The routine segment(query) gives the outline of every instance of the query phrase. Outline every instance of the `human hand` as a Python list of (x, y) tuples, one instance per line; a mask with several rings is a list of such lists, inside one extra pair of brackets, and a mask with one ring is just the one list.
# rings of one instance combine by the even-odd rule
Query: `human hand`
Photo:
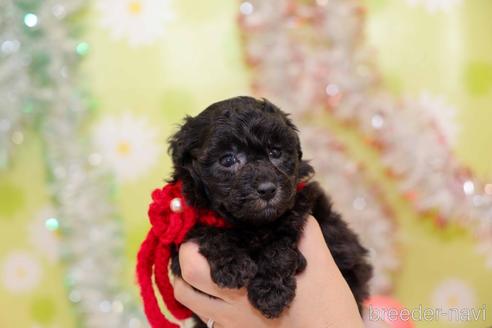
[[(176, 277), (174, 281), (174, 291), (176, 299), (195, 313), (205, 322), (209, 319), (215, 320), (214, 328), (297, 328), (301, 327), (328, 328), (350, 327), (356, 328), (364, 326), (351, 291), (335, 263), (324, 240), (321, 230), (317, 222), (313, 217), (308, 217), (299, 245), (299, 249), (308, 262), (305, 271), (296, 276), (297, 280), (296, 296), (290, 306), (277, 319), (267, 319), (249, 303), (246, 288), (237, 289), (219, 288), (210, 278), (210, 268), (206, 259), (199, 253), (198, 246), (192, 242), (185, 243), (180, 247), (179, 256), (182, 278)], [(214, 297), (210, 297), (194, 290), (191, 286)]]

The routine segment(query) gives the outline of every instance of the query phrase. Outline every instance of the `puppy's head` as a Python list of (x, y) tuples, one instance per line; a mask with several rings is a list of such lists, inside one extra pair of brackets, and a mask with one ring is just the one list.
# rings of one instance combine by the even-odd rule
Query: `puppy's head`
[(190, 205), (213, 209), (232, 223), (259, 225), (272, 222), (293, 206), (297, 183), (304, 177), (312, 173), (312, 169), (307, 162), (302, 161), (302, 154), (296, 127), (292, 123), (284, 112), (266, 100), (259, 100), (249, 97), (237, 97), (213, 104), (195, 117), (187, 117), (181, 128), (170, 140), (170, 150), (174, 166), (173, 180), (183, 180), (183, 191)]

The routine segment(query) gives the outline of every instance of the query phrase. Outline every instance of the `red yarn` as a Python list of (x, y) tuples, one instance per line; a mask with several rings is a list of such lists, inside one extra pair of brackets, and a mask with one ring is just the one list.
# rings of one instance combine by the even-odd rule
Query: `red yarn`
[[(169, 183), (161, 189), (154, 190), (152, 194), (152, 202), (149, 207), (148, 214), (152, 227), (142, 244), (137, 257), (137, 278), (144, 306), (145, 313), (151, 326), (155, 328), (175, 328), (180, 327), (169, 321), (161, 312), (154, 290), (152, 276), (154, 274), (157, 287), (167, 308), (176, 319), (181, 320), (189, 318), (192, 312), (177, 301), (174, 296), (174, 291), (169, 279), (168, 268), (170, 257), (170, 246), (181, 244), (188, 231), (198, 222), (207, 225), (219, 227), (226, 227), (225, 221), (210, 210), (198, 210), (187, 205), (182, 194), (182, 183), (179, 181), (175, 183)], [(174, 213), (169, 206), (174, 197), (180, 199), (182, 210)]]
[[(173, 288), (169, 279), (168, 268), (170, 257), (170, 246), (173, 244), (177, 246), (181, 244), (187, 233), (196, 223), (223, 228), (227, 226), (226, 222), (212, 211), (204, 209), (196, 209), (187, 205), (182, 194), (182, 181), (166, 184), (162, 189), (155, 189), (152, 194), (152, 202), (149, 207), (148, 214), (152, 226), (141, 246), (137, 256), (137, 264), (136, 273), (145, 313), (150, 324), (153, 328), (178, 328), (179, 326), (169, 321), (161, 311), (154, 290), (152, 276), (155, 275), (155, 282), (166, 306), (175, 319), (182, 320), (189, 318), (192, 312), (175, 299)], [(170, 202), (177, 197), (181, 202), (181, 212), (175, 212), (170, 209)], [(300, 182), (297, 186), (297, 192), (304, 187), (304, 182)]]
[(300, 191), (305, 187), (306, 183), (305, 181), (301, 181), (297, 184), (296, 189), (297, 193), (298, 192)]

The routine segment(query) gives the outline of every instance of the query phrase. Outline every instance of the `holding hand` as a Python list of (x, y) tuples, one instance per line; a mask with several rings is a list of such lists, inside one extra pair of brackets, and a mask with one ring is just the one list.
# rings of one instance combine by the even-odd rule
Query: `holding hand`
[[(209, 266), (206, 259), (199, 253), (197, 244), (190, 242), (184, 243), (179, 249), (179, 260), (182, 274), (182, 278), (175, 278), (174, 285), (174, 291), (176, 299), (195, 313), (205, 322), (214, 320), (214, 328), (248, 328), (252, 327), (265, 328), (275, 327), (284, 328), (299, 328), (303, 327), (326, 328), (364, 327), (354, 298), (347, 284), (335, 263), (327, 247), (318, 223), (313, 217), (308, 217), (299, 245), (299, 249), (308, 262), (305, 271), (296, 276), (297, 280), (297, 286), (296, 295), (291, 305), (283, 312), (279, 318), (271, 320), (266, 318), (250, 304), (245, 288), (237, 289), (219, 288), (211, 279)], [(196, 288), (204, 293), (197, 292)]]

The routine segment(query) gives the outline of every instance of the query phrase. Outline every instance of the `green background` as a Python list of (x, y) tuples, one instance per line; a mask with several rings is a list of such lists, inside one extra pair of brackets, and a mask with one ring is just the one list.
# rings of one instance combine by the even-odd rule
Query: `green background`
[[(157, 163), (136, 181), (119, 183), (115, 193), (118, 208), (122, 212), (126, 243), (128, 284), (137, 295), (133, 282), (133, 270), (136, 251), (148, 228), (146, 213), (151, 190), (161, 185), (169, 173), (169, 160), (165, 150), (167, 137), (186, 113), (197, 113), (214, 101), (241, 94), (249, 94), (250, 73), (244, 62), (236, 19), (238, 3), (234, 1), (216, 0), (201, 1), (181, 0), (170, 3), (176, 17), (166, 24), (164, 36), (151, 46), (131, 47), (123, 40), (115, 41), (99, 23), (100, 13), (92, 6), (86, 17), (86, 35), (91, 51), (82, 68), (81, 83), (91, 91), (99, 106), (94, 122), (105, 116), (116, 116), (123, 112), (130, 112), (139, 117), (145, 117), (160, 133), (159, 143), (162, 150)], [(374, 47), (385, 84), (396, 96), (417, 97), (423, 90), (444, 96), (457, 110), (457, 124), (460, 129), (454, 151), (457, 157), (484, 181), (490, 181), (492, 176), (492, 22), (492, 2), (488, 0), (468, 0), (447, 12), (429, 13), (422, 6), (413, 8), (403, 0), (371, 0), (363, 3), (367, 6), (366, 39)], [(38, 134), (30, 131), (16, 151), (10, 167), (0, 173), (0, 264), (13, 250), (23, 250), (31, 253), (41, 262), (42, 272), (40, 284), (25, 293), (13, 293), (0, 284), (0, 327), (75, 327), (74, 312), (65, 296), (63, 266), (46, 261), (27, 240), (27, 227), (40, 210), (51, 206)], [(393, 296), (407, 307), (432, 306), (431, 293), (440, 282), (449, 278), (465, 280), (476, 295), (477, 306), (485, 304), (492, 310), (492, 269), (485, 266), (484, 259), (475, 252), (476, 243), (468, 230), (453, 226), (442, 229), (421, 217), (395, 192), (396, 188), (376, 167), (371, 171), (383, 186), (392, 208), (396, 210), (402, 247), (400, 251), (401, 268), (395, 276)], [(336, 122), (330, 124), (344, 141), (358, 152), (356, 156), (363, 161), (373, 162), (374, 154), (359, 148), (357, 138), (351, 131), (345, 131)], [(416, 327), (484, 327), (492, 324), (492, 312), (487, 321), (449, 325), (444, 322), (418, 322)]]

